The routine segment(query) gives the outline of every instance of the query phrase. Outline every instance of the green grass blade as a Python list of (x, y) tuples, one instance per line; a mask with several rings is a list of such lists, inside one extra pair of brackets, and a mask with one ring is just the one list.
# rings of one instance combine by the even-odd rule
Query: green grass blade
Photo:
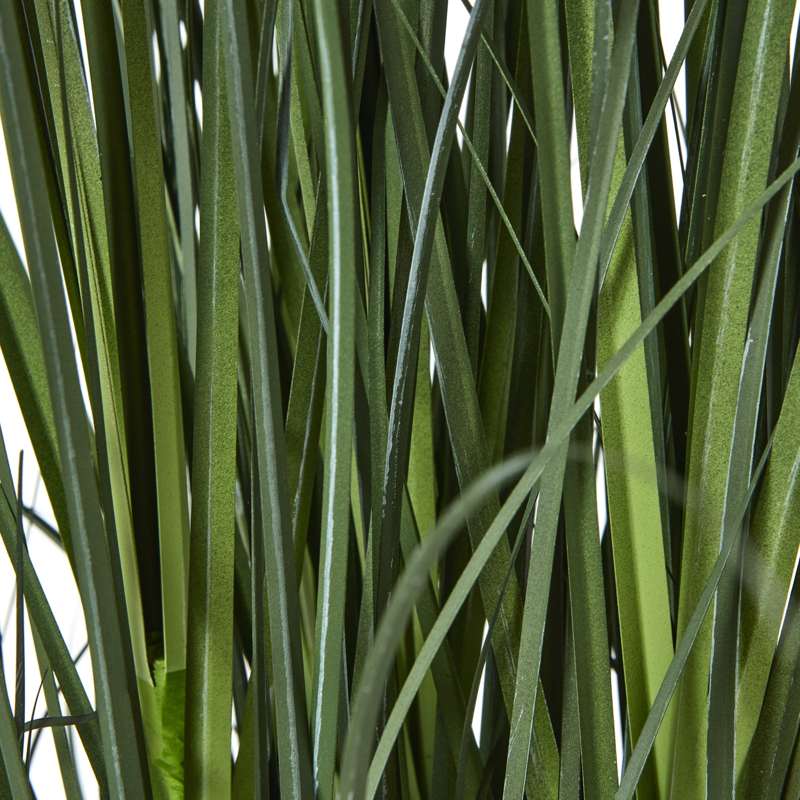
[(38, 332), (29, 279), (12, 241), (4, 219), (0, 216), (0, 346), (34, 450), (67, 552), (71, 551), (64, 492), (60, 469), (58, 447), (41, 340)]
[[(619, 136), (639, 4), (633, 0), (620, 8), (620, 25), (614, 47), (609, 78), (599, 122), (592, 169), (589, 174), (587, 198), (564, 317), (564, 329), (570, 331), (570, 336), (559, 349), (548, 431), (552, 431), (561, 421), (561, 415), (573, 401), (579, 377), (585, 334), (593, 292), (603, 224), (612, 176), (613, 156)], [(532, 666), (531, 672), (517, 671), (504, 791), (504, 796), (512, 800), (522, 796), (527, 769), (528, 753), (532, 739), (536, 691), (534, 680), (539, 675), (556, 536), (567, 456), (566, 447), (548, 470), (543, 480), (536, 520), (536, 529), (531, 554), (518, 661)], [(553, 326), (555, 336), (562, 326)]]
[(800, 416), (800, 355), (796, 355), (779, 419), (774, 432), (774, 444), (754, 510), (745, 551), (746, 566), (743, 575), (742, 598), (742, 635), (739, 696), (747, 705), (738, 710), (737, 733), (742, 736), (742, 756), (746, 753), (754, 732), (754, 723), (761, 711), (761, 704), (781, 625), (782, 616), (796, 561), (798, 541), (800, 483), (798, 471), (799, 444), (797, 433)]
[(168, 0), (160, 5), (161, 36), (159, 40), (162, 44), (161, 63), (166, 62), (166, 82), (169, 94), (169, 123), (174, 159), (174, 171), (177, 188), (177, 216), (180, 235), (180, 251), (179, 264), (181, 276), (183, 314), (181, 323), (191, 370), (195, 372), (198, 324), (197, 309), (196, 245), (195, 224), (194, 170), (192, 162), (192, 138), (195, 133), (187, 101), (187, 84), (180, 35), (180, 13), (178, 0)]
[(546, 260), (548, 301), (552, 310), (551, 329), (556, 353), (563, 323), (569, 272), (572, 264), (575, 244), (570, 185), (570, 166), (561, 45), (559, 26), (559, 5), (555, 0), (529, 1), (526, 6), (533, 81), (533, 92), (536, 111), (536, 125), (540, 191), (549, 201), (542, 204), (542, 213)]
[[(610, 798), (617, 786), (617, 763), (611, 688), (609, 677), (609, 646), (596, 499), (596, 472), (591, 443), (593, 431), (590, 418), (586, 418), (577, 427), (571, 449), (572, 454), (566, 478), (570, 500), (565, 509), (565, 530), (569, 595), (570, 622), (567, 633), (573, 641), (567, 644), (567, 657), (572, 656), (576, 682), (579, 748), (584, 784), (593, 796)], [(562, 735), (562, 767), (564, 760), (565, 740)], [(568, 724), (568, 706), (561, 724)], [(563, 691), (572, 693), (572, 688), (567, 683)]]
[(564, 800), (580, 796), (581, 786), (581, 743), (576, 668), (572, 632), (572, 622), (567, 620), (565, 659), (565, 672), (562, 706), (563, 710), (561, 734), (562, 743), (560, 766), (559, 797)]
[(14, 798), (21, 798), (25, 800), (33, 800), (33, 793), (29, 783), (20, 749), (21, 743), (18, 739), (14, 722), (14, 717), (5, 681), (1, 656), (0, 658), (0, 715), (0, 754), (3, 763), (5, 780)]
[(631, 150), (626, 168), (607, 219), (601, 250), (599, 275), (602, 286), (612, 257), (644, 162), (660, 124), (661, 119), (693, 40), (703, 19), (703, 11), (709, 0), (695, 0), (692, 10), (659, 86), (636, 141)]
[[(146, 589), (141, 593), (146, 633), (161, 635), (163, 624), (161, 605), (160, 567), (153, 443), (153, 425), (150, 392), (140, 389), (149, 386), (141, 268), (127, 124), (122, 126), (120, 121), (127, 118), (122, 63), (118, 49), (117, 26), (112, 7), (104, 3), (91, 3), (82, 8), (92, 101), (97, 134), (105, 225), (107, 236), (120, 375), (119, 393), (122, 404), (126, 445), (123, 452), (127, 460), (132, 524), (136, 539), (135, 550), (140, 582)], [(149, 676), (143, 673), (137, 660), (137, 678), (149, 683)], [(126, 557), (125, 544), (120, 541), (123, 565)], [(95, 221), (100, 213), (99, 206), (92, 206)], [(64, 27), (68, 18), (69, 9), (64, 9)]]
[[(735, 419), (732, 409), (736, 406), (747, 328), (759, 234), (759, 222), (755, 219), (723, 256), (718, 268), (711, 272), (703, 288), (702, 323), (695, 342), (693, 404), (686, 478), (687, 484), (678, 626), (678, 634), (683, 633), (704, 581), (719, 552)], [(748, 6), (724, 158), (715, 225), (717, 235), (728, 227), (767, 182), (779, 96), (784, 72), (793, 3), (764, 0)], [(710, 620), (704, 626), (678, 694), (673, 767), (673, 791), (680, 795), (703, 783), (707, 768), (708, 687), (712, 632)]]
[(296, 632), (300, 630), (288, 494), (284, 481), (286, 457), (278, 366), (275, 314), (269, 275), (262, 272), (269, 263), (257, 155), (254, 110), (252, 106), (252, 63), (245, 21), (231, 0), (223, 0), (221, 17), (227, 58), (227, 86), (233, 150), (241, 155), (235, 162), (246, 293), (246, 317), (251, 347), (251, 381), (259, 498), (263, 526), (255, 534), (262, 539), (265, 557), (276, 720), (281, 784), (288, 797), (311, 797), (310, 754), (299, 642)]
[[(292, 524), (297, 572), (301, 576), (306, 549), (312, 498), (319, 458), (319, 446), (323, 415), (326, 368), (325, 358), (326, 338), (309, 290), (306, 286), (303, 296), (286, 420), (287, 460), (292, 503)], [(311, 270), (316, 280), (324, 280), (328, 256), (328, 238), (327, 207), (324, 192), (320, 190), (309, 256)]]
[(59, 173), (59, 163), (55, 154), (63, 145), (64, 139), (55, 135), (60, 119), (55, 90), (59, 83), (50, 80), (55, 51), (49, 15), (45, 24), (40, 10), (34, 11), (29, 2), (24, 9), (23, 4), (17, 3), (17, 12), (21, 38), (26, 42), (25, 53), (30, 84), (35, 93), (31, 98), (34, 116), (38, 126), (36, 144), (41, 149), (47, 192), (46, 196), (54, 228), (59, 255), (62, 261), (62, 268), (69, 307), (74, 321), (78, 350), (84, 357), (86, 353), (86, 338), (82, 314), (79, 281), (69, 235), (69, 227), (64, 200), (63, 175)]
[(140, 592), (140, 580), (131, 514), (131, 492), (118, 345), (113, 304), (108, 243), (98, 145), (71, 6), (67, 0), (62, 0), (55, 8), (55, 20), (51, 19), (50, 9), (37, 6), (42, 37), (52, 38), (58, 46), (45, 48), (45, 59), (52, 89), (54, 116), (59, 123), (59, 149), (75, 254), (82, 290), (83, 316), (91, 333), (82, 352), (94, 421), (104, 513), (113, 526), (120, 553), (120, 563), (136, 676), (146, 686), (151, 683), (146, 654), (144, 609)]
[(796, 581), (790, 595), (783, 627), (775, 653), (757, 725), (736, 788), (740, 796), (759, 796), (778, 799), (783, 796), (794, 796), (783, 792), (784, 783), (790, 764), (800, 721), (800, 684), (795, 680), (800, 659), (800, 626), (798, 622), (798, 585)]
[(764, 458), (756, 469), (747, 494), (732, 516), (735, 520), (737, 535), (727, 536), (711, 571), (702, 587), (702, 591), (688, 623), (677, 644), (674, 657), (668, 669), (622, 778), (615, 800), (630, 800), (634, 794), (660, 725), (665, 715), (671, 699), (678, 687), (678, 683), (684, 671), (720, 582), (730, 561), (730, 557), (741, 534), (742, 520), (746, 512), (756, 483), (766, 461)]
[[(617, 602), (624, 663), (627, 719), (632, 738), (636, 739), (672, 656), (670, 611), (661, 522), (661, 506), (645, 351), (637, 352), (601, 396), (601, 424), (608, 512), (615, 568)], [(627, 214), (597, 301), (597, 361), (600, 369), (642, 320), (632, 217)], [(595, 30), (595, 3), (573, 3), (568, 18), (573, 87), (583, 183), (588, 181), (592, 126), (597, 127), (591, 98), (599, 92), (594, 60), (580, 67), (599, 32)], [(669, 725), (658, 741), (654, 759), (638, 789), (642, 796), (666, 795), (671, 752)], [(624, 172), (624, 143), (621, 135), (615, 156), (611, 192), (616, 195)], [(586, 745), (590, 751), (609, 742), (608, 730), (599, 733), (600, 745)], [(579, 680), (584, 659), (578, 651), (576, 640)], [(604, 756), (600, 763), (614, 762), (613, 752)], [(575, 636), (580, 636), (581, 626), (575, 625)]]
[[(498, 235), (494, 268), (488, 291), (487, 318), (479, 380), (480, 403), (486, 428), (487, 444), (492, 458), (498, 457), (504, 446), (508, 429), (514, 429), (513, 421), (509, 417), (509, 408), (515, 347), (514, 337), (520, 310), (517, 305), (524, 306), (525, 296), (519, 285), (519, 255), (515, 254), (510, 231), (500, 231)], [(506, 156), (505, 188), (503, 202), (508, 214), (510, 229), (522, 230), (525, 223), (526, 208), (526, 134), (519, 112), (515, 109), (513, 113), (510, 139)], [(521, 26), (515, 74), (521, 78), (529, 72), (529, 49), (526, 45), (527, 27)], [(527, 199), (529, 206), (535, 205), (536, 193)], [(531, 166), (531, 178), (535, 175)]]
[(25, 143), (34, 132), (32, 115), (18, 79), (22, 54), (13, 18), (9, 10), (0, 15), (0, 73), (3, 79), (2, 107), (9, 137), (9, 150), (13, 155), (15, 189), (32, 280), (34, 302), (42, 338), (62, 461), (72, 467), (63, 473), (71, 530), (74, 534), (78, 582), (85, 606), (92, 647), (94, 677), (109, 787), (119, 797), (146, 797), (150, 791), (137, 728), (141, 721), (127, 682), (127, 667), (132, 656), (119, 629), (117, 598), (112, 582), (111, 557), (108, 548), (91, 461), (88, 425), (79, 386), (53, 234), (46, 219), (37, 213), (36, 199), (43, 196), (44, 177), (41, 164)]
[[(371, 733), (377, 720), (383, 688), (393, 661), (395, 652), (417, 596), (425, 589), (430, 568), (467, 519), (498, 486), (520, 471), (526, 462), (525, 457), (516, 457), (491, 470), (466, 491), (440, 521), (435, 531), (425, 537), (409, 559), (382, 617), (366, 662), (362, 680), (357, 689), (342, 762), (340, 790), (344, 797), (365, 798), (371, 746)], [(434, 657), (433, 649), (426, 644), (418, 654), (406, 684), (414, 677), (417, 689)], [(444, 626), (443, 620), (448, 618), (451, 625), (457, 609), (453, 598), (456, 592), (455, 586), (429, 635), (427, 642)], [(491, 552), (490, 537), (488, 532), (477, 552)], [(396, 736), (400, 728), (399, 722), (391, 727), (388, 722), (384, 734), (391, 730)], [(421, 663), (427, 647), (431, 659)], [(410, 704), (409, 697), (404, 707), (406, 712)], [(468, 590), (461, 595), (461, 604), (466, 596)], [(475, 574), (470, 585), (478, 578)]]
[(156, 112), (156, 90), (151, 61), (153, 20), (151, 11), (140, 0), (127, 0), (123, 4), (127, 66), (127, 80), (131, 118), (131, 140), (135, 169), (134, 174), (142, 267), (146, 333), (152, 408), (163, 615), (165, 660), (168, 673), (185, 669), (186, 628), (186, 591), (188, 548), (188, 513), (185, 482), (186, 470), (177, 340), (165, 207), (160, 127)]
[[(23, 523), (22, 507), (24, 458), (22, 451), (19, 458), (16, 496), (17, 520), (18, 527), (17, 538), (17, 547), (14, 555), (15, 571), (18, 576), (15, 589), (15, 692), (13, 714), (21, 755), (24, 741), (25, 695), (25, 627), (24, 578), (23, 562), (27, 545)], [(6, 501), (12, 500), (6, 495)]]
[(230, 760), (228, 752), (232, 695), (233, 638), (230, 622), (234, 613), (234, 506), (237, 405), (236, 386), (238, 343), (239, 257), (238, 218), (218, 5), (212, 3), (206, 12), (204, 54), (204, 121), (201, 147), (203, 167), (200, 194), (201, 233), (198, 264), (197, 345), (192, 482), (192, 505), (187, 636), (186, 715), (186, 794), (197, 797), (224, 798), (230, 793)]
[[(74, 752), (65, 728), (56, 726), (51, 729), (66, 800), (81, 800), (82, 796)], [(56, 717), (62, 714), (58, 688), (47, 655), (47, 651), (34, 629), (32, 633), (41, 675), (42, 688), (49, 717)]]
[[(467, 269), (467, 292), (464, 313), (465, 332), (474, 368), (477, 373), (481, 314), (481, 281), (487, 230), (487, 198), (485, 190), (480, 182), (483, 177), (478, 170), (478, 163), (484, 164), (488, 161), (491, 132), (492, 74), (493, 68), (490, 54), (486, 48), (478, 48), (470, 88), (469, 130), (474, 156), (469, 166), (467, 189), (468, 193), (466, 231), (468, 260)], [(492, 38), (494, 16), (490, 13), (481, 31)]]
[(328, 340), (328, 406), (325, 479), (323, 491), (323, 523), (317, 606), (313, 723), (314, 783), (321, 798), (333, 797), (333, 778), (336, 748), (343, 637), (343, 624), (350, 529), (350, 486), (353, 425), (355, 352), (355, 271), (356, 235), (353, 136), (349, 97), (344, 88), (347, 74), (336, 8), (323, 0), (317, 0), (314, 5), (325, 125), (325, 161), (329, 226), (329, 256), (330, 324)]
[[(46, 648), (50, 665), (59, 683), (62, 694), (72, 714), (83, 716), (92, 713), (92, 708), (45, 594), (28, 554), (25, 550), (23, 556), (23, 579), (26, 604), (34, 638), (41, 640)], [(92, 767), (101, 786), (104, 786), (105, 776), (98, 723), (94, 721), (79, 726), (78, 731)], [(0, 500), (0, 532), (10, 558), (16, 553), (18, 524), (15, 515), (15, 509), (8, 504), (3, 496)], [(5, 456), (5, 446), (1, 454)]]
[(452, 83), (448, 92), (436, 134), (431, 161), (421, 192), (413, 254), (403, 310), (398, 358), (396, 362), (390, 407), (379, 540), (383, 546), (376, 581), (377, 611), (382, 609), (392, 573), (399, 522), (400, 499), (409, 456), (413, 398), (425, 291), (438, 220), (439, 202), (443, 187), (450, 150), (455, 134), (455, 123), (471, 65), (479, 41), (480, 23), (490, 4), (480, 0), (470, 21)]
[[(755, 588), (760, 584), (759, 575), (785, 576), (785, 562), (791, 560), (793, 569), (795, 555), (792, 551), (792, 536), (786, 541), (768, 526), (760, 525), (751, 527), (747, 549), (762, 555), (778, 545), (782, 558), (777, 561), (747, 560), (742, 573), (743, 587), (741, 601), (741, 642), (736, 729), (737, 765), (740, 769), (748, 751), (761, 704), (778, 635), (779, 615), (769, 620), (761, 613), (762, 603), (782, 586), (787, 593), (791, 576), (763, 583), (763, 588)], [(740, 392), (740, 400), (748, 413), (745, 419), (746, 430), (738, 436), (751, 447), (756, 428), (761, 400), (762, 381), (766, 364), (770, 325), (773, 318), (787, 219), (792, 199), (791, 185), (784, 188), (770, 211), (763, 241), (763, 265), (751, 316), (749, 337), (752, 343), (746, 348)], [(789, 97), (789, 112), (781, 157), (795, 158), (800, 145), (800, 114), (798, 104), (800, 66), (795, 62), (794, 79)], [(745, 370), (750, 372), (750, 379), (745, 381)], [(779, 422), (787, 433), (786, 424)], [(785, 406), (788, 414), (792, 406)], [(737, 427), (740, 413), (737, 409)]]
[[(308, 289), (324, 331), (328, 332), (328, 318), (323, 296), (318, 285), (305, 250), (302, 233), (296, 220), (290, 197), (290, 131), (293, 95), (297, 90), (292, 81), (293, 72), (299, 74), (306, 87), (313, 87), (311, 80), (307, 75), (308, 67), (303, 58), (306, 53), (305, 48), (295, 57), (292, 43), (300, 34), (295, 32), (295, 9), (293, 4), (288, 4), (286, 12), (289, 42), (286, 47), (283, 59), (282, 77), (278, 113), (277, 160), (279, 167), (277, 177), (280, 188), (280, 197), (284, 218), (297, 257), (302, 267)], [(308, 168), (308, 158), (302, 137), (294, 136), (295, 149), (303, 147), (302, 159)], [(303, 98), (308, 102), (316, 98), (316, 91), (302, 92)], [(306, 204), (311, 203), (314, 193), (306, 190), (303, 195)], [(302, 172), (309, 183), (313, 182), (309, 168)], [(317, 109), (316, 119), (320, 118), (321, 110)]]

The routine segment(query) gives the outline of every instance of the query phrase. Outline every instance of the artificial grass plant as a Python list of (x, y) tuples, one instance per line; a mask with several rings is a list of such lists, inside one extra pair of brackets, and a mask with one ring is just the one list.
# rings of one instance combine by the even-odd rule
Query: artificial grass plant
[[(70, 800), (95, 791), (76, 766), (85, 757), (103, 798), (229, 798), (703, 798), (800, 796), (800, 646), (796, 566), (800, 537), (800, 218), (795, 177), (800, 167), (800, 81), (792, 0), (664, 0), (461, 0), (465, 31), (453, 65), (445, 66), (449, 3), (427, 0), (8, 0), (0, 5), (0, 109), (23, 245), (0, 223), (0, 345), (52, 510), (52, 524), (25, 504), (13, 454), (0, 447), (0, 531), (17, 578), (16, 677), (38, 669), (47, 713), (32, 720), (22, 692), (0, 691), (0, 797), (29, 798), (39, 735), (52, 735), (64, 792)], [(63, 546), (81, 597), (93, 678), (84, 685), (24, 543), (29, 523)], [(666, 60), (660, 35), (663, 14), (682, 15), (681, 36)], [(31, 626), (36, 653), (25, 652), (23, 627)]]

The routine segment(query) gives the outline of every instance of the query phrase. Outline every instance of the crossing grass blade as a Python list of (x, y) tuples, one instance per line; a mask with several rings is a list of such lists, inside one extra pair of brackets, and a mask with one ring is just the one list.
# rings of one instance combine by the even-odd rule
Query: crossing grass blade
[[(544, 448), (537, 453), (496, 517), (452, 592), (416, 661), (397, 703), (396, 712), (401, 715), (407, 711), (411, 696), (416, 692), (427, 668), (460, 606), (483, 569), (513, 516), (552, 458), (556, 457), (565, 440), (602, 389), (610, 382), (657, 324), (745, 226), (781, 188), (800, 171), (800, 158), (787, 169), (703, 255), (669, 291), (566, 413), (557, 428), (553, 430)], [(651, 711), (642, 733), (644, 742), (638, 756), (641, 761), (635, 778), (627, 782), (636, 785), (668, 703), (692, 644), (715, 590), (730, 551), (728, 546), (726, 557), (718, 559), (714, 575), (706, 584), (705, 608), (696, 610), (692, 635), (687, 635), (680, 660), (676, 654), (659, 692), (659, 704)], [(437, 535), (427, 538), (414, 557), (429, 567), (455, 535), (461, 522), (491, 489), (492, 484), (520, 467), (517, 459), (485, 476), (465, 493), (438, 526)], [(399, 619), (406, 619), (412, 600), (399, 591), (382, 623), (382, 649), (371, 654), (370, 661), (377, 665), (390, 659), (390, 643), (399, 641)], [(359, 772), (368, 756), (364, 751), (367, 728), (358, 733), (354, 728), (348, 739), (345, 755), (345, 778), (353, 782), (353, 791), (358, 792)], [(375, 712), (374, 695), (381, 677), (373, 676), (360, 690), (353, 712), (353, 721), (364, 722)], [(421, 591), (423, 585), (415, 570), (407, 564), (403, 580), (412, 595)]]
[(741, 524), (758, 478), (767, 459), (763, 457), (761, 462), (756, 468), (748, 492), (733, 515), (739, 530), (727, 537), (702, 590), (685, 630), (676, 647), (675, 655), (668, 669), (622, 778), (616, 798), (622, 800), (632, 797), (659, 727), (662, 722), (672, 695), (676, 691), (680, 677), (686, 666), (720, 582), (729, 566), (736, 542), (741, 534)]
[[(582, 358), (583, 344), (594, 286), (602, 227), (612, 174), (613, 155), (621, 126), (625, 92), (628, 80), (638, 6), (635, 1), (623, 4), (620, 10), (621, 27), (616, 38), (602, 110), (598, 123), (598, 139), (595, 145), (593, 167), (590, 171), (583, 221), (570, 276), (570, 288), (563, 319), (563, 329), (570, 331), (570, 339), (557, 349), (556, 369), (548, 430), (552, 431), (575, 394)], [(547, 610), (548, 596), (545, 590), (550, 584), (567, 454), (566, 447), (547, 472), (543, 481), (536, 518), (536, 531), (529, 562), (529, 586), (525, 596), (519, 657), (521, 662), (534, 664), (533, 675), (538, 675), (541, 664), (544, 627)], [(531, 679), (518, 671), (515, 688), (504, 795), (512, 799), (522, 796), (527, 767), (527, 754), (532, 742), (535, 693)], [(553, 328), (553, 341), (558, 341), (561, 325)]]
[(250, 154), (249, 162), (235, 158), (240, 226), (247, 298), (245, 311), (251, 348), (250, 359), (258, 482), (256, 488), (262, 529), (256, 533), (262, 540), (266, 567), (264, 586), (270, 600), (268, 604), (273, 678), (276, 682), (276, 723), (281, 733), (278, 744), (281, 784), (290, 796), (307, 797), (311, 794), (310, 754), (300, 651), (297, 585), (292, 554), (288, 493), (283, 479), (286, 457), (276, 335), (276, 318), (268, 271), (268, 253), (263, 216), (262, 189), (255, 166), (257, 155), (254, 111), (249, 100), (252, 94), (252, 62), (244, 20), (229, 0), (224, 0), (221, 6), (221, 22), (224, 32), (228, 99), (233, 150)]
[(64, 494), (59, 465), (58, 448), (53, 414), (48, 391), (41, 340), (37, 328), (29, 278), (16, 251), (5, 221), (0, 216), (0, 268), (2, 272), (0, 307), (3, 334), (2, 349), (9, 367), (10, 376), (51, 502), (61, 530), (65, 537), (64, 546), (68, 553), (71, 549), (68, 530)]
[(327, 370), (330, 389), (327, 400), (326, 462), (323, 495), (323, 524), (319, 571), (312, 741), (314, 765), (314, 783), (320, 798), (334, 797), (334, 768), (340, 698), (344, 608), (346, 599), (348, 548), (350, 536), (350, 487), (353, 429), (355, 354), (355, 278), (357, 233), (354, 173), (354, 147), (349, 94), (346, 90), (347, 67), (341, 44), (341, 32), (335, 8), (322, 0), (317, 0), (314, 6), (319, 48), (318, 53), (326, 129), (325, 142), (330, 267), (328, 271), (330, 299)]
[(11, 796), (32, 800), (33, 794), (26, 773), (24, 764), (20, 755), (20, 745), (16, 730), (12, 708), (4, 680), (0, 686), (0, 742), (2, 746), (0, 753), (3, 762), (5, 790)]
[[(739, 770), (748, 751), (751, 732), (761, 708), (761, 695), (766, 682), (780, 623), (777, 619), (777, 612), (773, 611), (774, 620), (758, 611), (762, 601), (772, 593), (765, 582), (763, 592), (756, 587), (762, 583), (755, 575), (769, 576), (769, 587), (782, 587), (787, 590), (792, 577), (788, 574), (788, 563), (794, 560), (793, 537), (759, 522), (752, 525), (748, 551), (760, 555), (743, 566), (742, 588), (740, 679), (737, 698), (737, 744), (736, 763)], [(764, 268), (756, 291), (750, 325), (750, 343), (746, 351), (744, 367), (753, 377), (743, 374), (740, 393), (750, 413), (745, 429), (751, 440), (755, 435), (762, 386), (766, 369), (768, 330), (776, 300), (778, 275), (783, 264), (780, 256), (783, 250), (784, 229), (792, 192), (785, 188), (770, 210), (763, 244)], [(800, 67), (796, 61), (793, 68), (793, 79), (787, 107), (786, 137), (781, 144), (780, 159), (795, 157), (800, 147), (800, 119), (796, 111), (796, 98), (800, 92)], [(784, 404), (787, 419), (791, 413), (792, 401), (787, 389)], [(781, 470), (779, 458), (774, 467), (769, 467), (769, 472)], [(765, 551), (771, 554), (762, 561), (762, 555)], [(782, 436), (777, 442), (783, 448)], [(782, 593), (776, 590), (775, 598)]]

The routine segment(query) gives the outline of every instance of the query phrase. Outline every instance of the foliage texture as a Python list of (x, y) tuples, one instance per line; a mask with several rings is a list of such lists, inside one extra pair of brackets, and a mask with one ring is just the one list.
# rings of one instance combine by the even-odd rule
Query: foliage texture
[[(16, 662), (0, 665), (0, 798), (30, 798), (40, 736), (52, 737), (65, 797), (151, 798), (337, 798), (671, 799), (800, 797), (800, 352), (800, 59), (795, 58), (797, 3), (788, 0), (450, 0), (4, 0), (0, 5), (0, 111), (18, 215), (0, 221), (0, 346), (49, 501), (46, 513), (24, 505), (22, 479), (0, 433), (0, 531), (15, 578)], [(82, 601), (92, 682), (82, 680), (25, 544), (29, 529), (62, 547)], [(47, 712), (36, 717), (25, 699), (25, 670), (37, 673)], [(680, 13), (679, 39), (664, 54), (661, 19)]]

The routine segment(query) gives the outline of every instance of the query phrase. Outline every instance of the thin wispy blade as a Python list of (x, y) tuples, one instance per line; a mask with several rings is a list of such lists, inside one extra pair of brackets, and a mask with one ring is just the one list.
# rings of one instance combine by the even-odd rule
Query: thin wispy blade
[(25, 705), (25, 618), (24, 595), (24, 571), (23, 566), (26, 536), (23, 524), (23, 516), (22, 512), (24, 452), (19, 453), (17, 488), (16, 513), (18, 528), (17, 533), (16, 572), (18, 577), (16, 587), (16, 617), (15, 621), (16, 645), (15, 662), (16, 666), (15, 697), (14, 713), (20, 752), (22, 754), (24, 743)]
[(350, 533), (350, 484), (352, 460), (355, 362), (356, 284), (355, 263), (357, 240), (356, 203), (354, 174), (354, 139), (349, 96), (346, 87), (347, 68), (337, 11), (327, 0), (316, 0), (314, 10), (319, 42), (317, 54), (320, 66), (325, 132), (326, 197), (328, 206), (330, 323), (328, 334), (327, 379), (331, 384), (327, 399), (328, 414), (325, 446), (326, 457), (322, 507), (323, 520), (319, 569), (312, 721), (312, 738), (314, 783), (320, 798), (334, 798), (334, 778), (341, 684), (348, 557)]
[(302, 267), (313, 302), (318, 314), (323, 330), (328, 334), (328, 318), (325, 304), (310, 267), (308, 255), (305, 250), (296, 221), (288, 200), (289, 186), (289, 136), (293, 62), (292, 56), (293, 46), (294, 4), (288, 4), (288, 39), (285, 48), (278, 106), (277, 143), (276, 159), (278, 167), (277, 177), (282, 208), (286, 223), (290, 232), (296, 255)]

